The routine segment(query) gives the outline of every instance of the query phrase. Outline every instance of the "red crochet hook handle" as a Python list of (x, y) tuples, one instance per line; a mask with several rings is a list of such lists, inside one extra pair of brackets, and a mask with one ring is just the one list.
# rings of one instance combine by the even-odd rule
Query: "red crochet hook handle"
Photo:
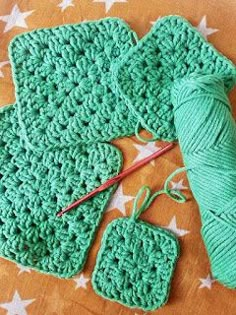
[(89, 193), (73, 203), (64, 209), (60, 210), (57, 214), (58, 217), (60, 217), (67, 212), (68, 212), (79, 205), (85, 201), (89, 199), (98, 193), (104, 190), (118, 182), (125, 177), (140, 167), (146, 164), (152, 160), (162, 155), (166, 152), (173, 148), (175, 144), (174, 143), (170, 143), (165, 146), (156, 152), (145, 158), (134, 164), (134, 165), (108, 180), (103, 184)]

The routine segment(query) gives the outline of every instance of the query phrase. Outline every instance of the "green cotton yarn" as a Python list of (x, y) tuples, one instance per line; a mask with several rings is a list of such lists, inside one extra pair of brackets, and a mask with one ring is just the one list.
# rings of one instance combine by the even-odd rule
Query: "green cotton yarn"
[(187, 79), (183, 79), (175, 84), (172, 90), (172, 100), (174, 107), (174, 113), (175, 125), (187, 172), (191, 188), (194, 196), (199, 205), (202, 222), (202, 227), (201, 231), (208, 253), (214, 278), (228, 287), (232, 288), (236, 288), (236, 190), (235, 186), (236, 180), (236, 133), (235, 122), (231, 114), (231, 109), (229, 101), (226, 94), (224, 84), (220, 77), (210, 75), (205, 76), (195, 76)]

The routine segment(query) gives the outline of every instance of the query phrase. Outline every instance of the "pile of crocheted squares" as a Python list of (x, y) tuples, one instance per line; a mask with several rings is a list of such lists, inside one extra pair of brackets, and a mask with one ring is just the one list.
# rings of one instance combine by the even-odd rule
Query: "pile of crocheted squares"
[(120, 151), (111, 145), (104, 143), (113, 139), (134, 134), (140, 123), (160, 139), (171, 140), (176, 138), (170, 94), (170, 90), (175, 79), (197, 72), (218, 73), (223, 76), (227, 87), (231, 88), (235, 70), (231, 62), (221, 55), (194, 30), (186, 21), (179, 17), (169, 17), (159, 20), (149, 34), (137, 43), (137, 35), (121, 19), (111, 18), (74, 25), (66, 25), (48, 29), (43, 29), (19, 35), (11, 42), (9, 51), (16, 93), (16, 104), (1, 110), (0, 123), (0, 255), (32, 268), (61, 277), (71, 277), (82, 269), (103, 213), (114, 187), (97, 195), (61, 218), (56, 218), (57, 211), (94, 189), (119, 172), (122, 164), (122, 157)]
[(84, 145), (67, 147), (56, 149), (31, 151), (19, 137), (20, 127), (17, 121), (15, 106), (7, 106), (0, 110), (0, 226), (0, 255), (16, 262), (50, 274), (65, 278), (73, 276), (83, 268), (90, 247), (108, 201), (115, 187), (113, 187), (95, 196), (70, 213), (61, 218), (56, 217), (56, 213), (66, 205), (86, 194), (103, 183), (111, 177), (118, 174), (122, 163), (122, 157), (120, 151), (110, 144), (98, 143), (91, 144), (89, 147)]
[(43, 272), (63, 277), (70, 277), (81, 271), (86, 261), (87, 255), (106, 206), (115, 187), (99, 194), (62, 218), (56, 218), (56, 212), (83, 196), (113, 176), (118, 174), (122, 165), (122, 154), (116, 147), (98, 141), (106, 141), (132, 133), (136, 122), (135, 118), (129, 111), (124, 101), (111, 90), (113, 84), (109, 70), (113, 62), (122, 54), (126, 53), (134, 43), (134, 34), (125, 23), (118, 19), (105, 19), (98, 21), (39, 30), (17, 36), (11, 43), (9, 50), (16, 92), (16, 104), (1, 110), (0, 125), (1, 152), (0, 173), (0, 255), (4, 257)]

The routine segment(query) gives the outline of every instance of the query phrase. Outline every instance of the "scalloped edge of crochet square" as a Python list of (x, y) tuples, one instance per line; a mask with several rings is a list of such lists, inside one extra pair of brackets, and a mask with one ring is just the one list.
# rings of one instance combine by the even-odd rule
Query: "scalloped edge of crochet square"
[[(84, 25), (89, 25), (93, 24), (98, 25), (103, 23), (107, 21), (108, 22), (117, 22), (123, 28), (128, 31), (130, 38), (134, 45), (135, 46), (139, 40), (137, 35), (135, 31), (133, 31), (129, 24), (123, 19), (122, 18), (114, 17), (107, 17), (102, 19), (94, 20), (90, 20), (78, 23), (72, 23), (64, 24), (56, 26), (41, 28), (40, 28), (25, 32), (15, 36), (10, 42), (8, 48), (9, 59), (10, 61), (12, 72), (12, 78), (14, 86), (14, 92), (16, 101), (15, 102), (16, 104), (21, 102), (20, 101), (18, 83), (17, 81), (15, 63), (14, 57), (13, 55), (15, 47), (14, 46), (17, 41), (22, 38), (30, 34), (35, 34), (51, 30), (57, 30), (61, 28), (74, 27), (78, 27)], [(128, 136), (133, 136), (135, 132), (127, 132), (127, 134), (123, 135), (122, 135), (118, 138), (122, 138)], [(99, 141), (102, 142), (106, 142), (114, 140), (114, 138), (112, 138), (105, 141)], [(111, 71), (111, 75), (112, 77), (112, 73)], [(112, 69), (112, 64), (111, 67)], [(114, 93), (116, 92), (115, 90)]]

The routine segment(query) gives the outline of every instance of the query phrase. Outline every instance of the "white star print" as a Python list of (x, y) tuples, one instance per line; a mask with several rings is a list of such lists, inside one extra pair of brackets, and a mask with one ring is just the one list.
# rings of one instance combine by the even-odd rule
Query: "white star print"
[(2, 303), (1, 302), (0, 307), (5, 309), (8, 311), (7, 314), (8, 315), (27, 315), (27, 311), (24, 309), (33, 302), (35, 301), (35, 299), (23, 300), (21, 298), (18, 292), (16, 290), (15, 292), (12, 301), (7, 303)]
[(74, 6), (73, 1), (74, 0), (61, 0), (63, 1), (56, 6), (60, 7), (62, 12), (69, 7), (73, 7)]
[(165, 226), (165, 228), (171, 231), (175, 234), (180, 237), (185, 235), (189, 233), (190, 231), (182, 229), (177, 228), (176, 219), (175, 215), (170, 222), (168, 226)]
[(123, 190), (123, 188), (121, 184), (116, 191), (108, 207), (107, 212), (113, 210), (113, 209), (117, 209), (125, 216), (126, 214), (125, 203), (129, 201), (134, 199), (134, 196), (124, 195)]
[(95, 0), (92, 2), (101, 3), (105, 3), (105, 7), (106, 13), (110, 10), (114, 3), (124, 3), (128, 1), (126, 0)]
[(27, 267), (23, 266), (19, 264), (17, 264), (17, 266), (19, 269), (18, 275), (20, 275), (22, 273), (26, 272), (27, 273), (31, 273), (31, 269)]
[(199, 288), (205, 288), (205, 287), (209, 289), (211, 289), (212, 285), (215, 281), (215, 279), (213, 279), (210, 275), (209, 273), (206, 278), (202, 278), (198, 279), (201, 281), (201, 286), (200, 284)]
[(26, 25), (25, 19), (34, 12), (34, 10), (30, 11), (22, 12), (20, 11), (18, 5), (16, 4), (9, 15), (1, 16), (0, 17), (0, 21), (6, 22), (6, 27), (5, 25), (4, 33), (7, 32), (16, 26), (26, 28), (28, 28), (27, 23)]
[(188, 187), (183, 185), (183, 179), (182, 179), (178, 182), (174, 182), (172, 181), (170, 182), (172, 186), (171, 189), (174, 190), (184, 190), (188, 189)]
[(208, 36), (218, 31), (218, 29), (209, 28), (207, 27), (207, 23), (206, 16), (203, 16), (203, 17), (200, 22), (198, 26), (196, 27), (198, 31), (202, 34), (205, 39), (207, 39), (207, 35)]
[(0, 78), (3, 77), (4, 77), (4, 75), (2, 71), (1, 72), (1, 68), (10, 63), (8, 62), (10, 61), (2, 61), (4, 62), (0, 62)]
[(83, 273), (79, 275), (80, 276), (72, 279), (76, 282), (76, 285), (75, 289), (80, 288), (88, 289), (87, 288), (87, 282), (89, 282), (90, 278), (88, 278), (84, 277)]
[[(151, 142), (144, 145), (134, 144), (134, 146), (139, 152), (139, 153), (136, 157), (133, 162), (136, 162), (145, 158), (149, 156), (162, 148), (156, 146), (154, 142)], [(154, 166), (155, 165), (155, 161), (153, 160), (149, 163)]]

